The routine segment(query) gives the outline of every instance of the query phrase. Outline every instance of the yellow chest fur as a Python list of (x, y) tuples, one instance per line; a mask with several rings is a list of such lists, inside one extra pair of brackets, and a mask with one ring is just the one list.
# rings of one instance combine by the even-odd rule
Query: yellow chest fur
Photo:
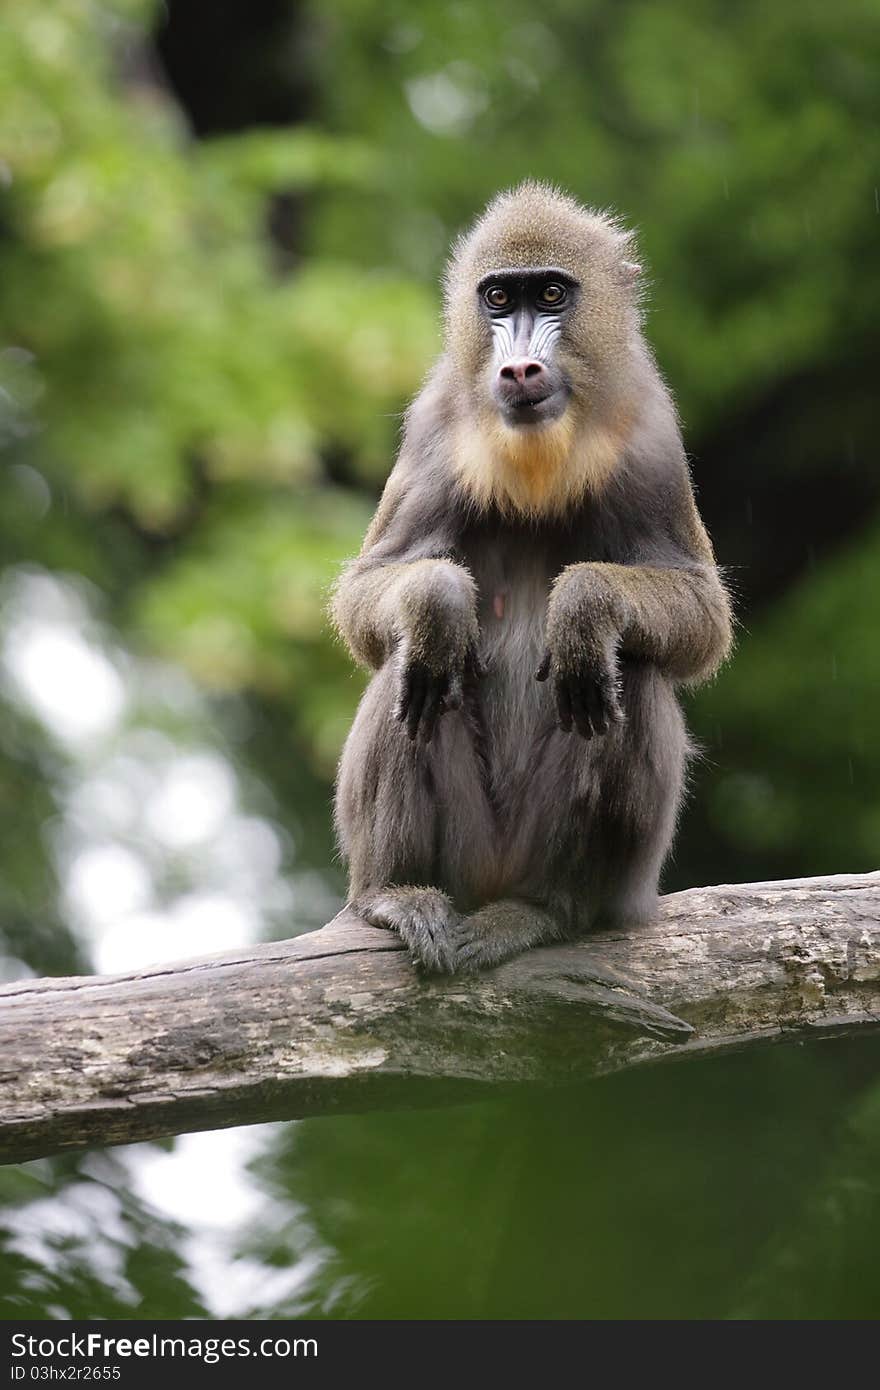
[(483, 509), (493, 504), (503, 512), (530, 516), (563, 514), (589, 491), (600, 492), (618, 460), (623, 442), (621, 433), (597, 422), (577, 430), (573, 418), (567, 414), (561, 419), (545, 426), (509, 427), (496, 418), (487, 420), (476, 431), (470, 421), (460, 426), (455, 450), (455, 474), (462, 489)]

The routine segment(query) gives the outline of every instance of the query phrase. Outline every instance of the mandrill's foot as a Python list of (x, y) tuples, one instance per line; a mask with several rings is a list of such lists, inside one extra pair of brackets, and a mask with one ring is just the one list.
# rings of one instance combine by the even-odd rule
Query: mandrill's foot
[(412, 887), (390, 887), (369, 892), (351, 902), (353, 910), (371, 925), (396, 931), (407, 947), (415, 965), (425, 972), (449, 974), (457, 970), (455, 936), (461, 921), (448, 896), (439, 889)]
[(535, 946), (560, 940), (564, 934), (557, 918), (540, 905), (517, 899), (505, 899), (491, 903), (459, 921), (453, 932), (453, 970), (457, 973), (471, 973), (498, 965)]
[(540, 906), (517, 900), (504, 900), (493, 903), (466, 917), (457, 913), (448, 896), (438, 889), (411, 887), (391, 887), (370, 892), (353, 901), (352, 907), (367, 923), (396, 931), (407, 946), (416, 966), (425, 972), (445, 974), (471, 973), (497, 965), (536, 945), (559, 940), (563, 934), (557, 920)]

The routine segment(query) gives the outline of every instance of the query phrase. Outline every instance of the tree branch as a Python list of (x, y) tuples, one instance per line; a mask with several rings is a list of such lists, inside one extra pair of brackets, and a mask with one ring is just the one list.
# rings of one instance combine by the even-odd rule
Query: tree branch
[(689, 890), (664, 898), (656, 923), (535, 951), (478, 976), (420, 980), (395, 935), (369, 927), (345, 911), (320, 932), (121, 976), (27, 981), (0, 989), (0, 1161), (18, 1161), (66, 1149), (115, 1144), (257, 1121), (487, 1095), (499, 1083), (568, 1082), (668, 1058), (685, 1058), (784, 1040), (880, 1028), (880, 873)]

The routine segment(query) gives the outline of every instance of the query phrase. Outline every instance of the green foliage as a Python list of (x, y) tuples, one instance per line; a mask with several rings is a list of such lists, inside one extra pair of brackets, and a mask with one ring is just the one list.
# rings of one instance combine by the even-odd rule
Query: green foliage
[[(434, 280), (450, 236), (498, 186), (532, 173), (557, 180), (591, 201), (615, 205), (640, 226), (653, 275), (651, 332), (694, 439), (771, 389), (869, 337), (880, 313), (877, 278), (858, 273), (873, 258), (878, 222), (872, 136), (878, 84), (875, 36), (864, 4), (713, 7), (682, 0), (673, 7), (559, 0), (548, 17), (515, 0), (500, 34), (491, 7), (337, 3), (314, 19), (319, 124), (193, 141), (179, 107), (157, 87), (143, 54), (154, 6), (132, 0), (108, 5), (12, 0), (0, 45), (0, 135), (6, 171), (3, 214), (4, 352), (0, 364), (12, 455), (37, 466), (95, 542), (70, 546), (68, 522), (53, 515), (36, 536), (38, 557), (96, 571), (125, 604), (131, 631), (218, 687), (260, 688), (288, 701), (321, 768), (328, 769), (358, 688), (318, 629), (322, 597), (339, 561), (356, 547), (368, 504), (326, 482), (340, 460), (348, 484), (381, 482), (394, 450), (399, 415), (437, 346)], [(266, 235), (267, 206), (278, 193), (307, 200), (306, 245), (295, 273), (281, 273)], [(173, 538), (161, 568), (105, 553), (110, 515), (117, 548), (119, 508), (144, 531)], [(718, 689), (725, 724), (738, 725), (745, 655)], [(743, 728), (770, 716), (771, 674), (766, 675)], [(796, 457), (779, 458), (779, 477), (798, 474)]]
[(369, 518), (367, 509), (347, 493), (326, 489), (300, 493), (294, 505), (283, 495), (229, 488), (211, 509), (185, 557), (149, 587), (140, 612), (141, 628), (153, 645), (190, 668), (208, 688), (230, 691), (252, 684), (283, 699), (291, 688), (297, 697), (291, 718), (298, 717), (307, 743), (325, 774), (331, 774), (359, 686), (351, 677), (351, 661), (340, 646), (328, 642), (326, 608), (333, 581), (343, 561), (356, 549)]
[[(376, 162), (361, 144), (313, 131), (259, 133), (202, 146), (191, 142), (177, 108), (151, 86), (121, 80), (121, 45), (143, 41), (122, 29), (122, 13), (148, 13), (148, 7), (86, 7), (60, 3), (41, 7), (12, 5), (0, 65), (4, 101), (2, 142), (9, 165), (5, 215), (12, 242), (4, 251), (4, 329), (9, 341), (33, 354), (30, 380), (18, 383), (17, 401), (44, 391), (41, 457), (67, 478), (90, 508), (123, 501), (147, 526), (170, 524), (189, 499), (193, 458), (212, 475), (244, 471), (252, 480), (315, 477), (321, 448), (365, 438), (367, 459), (392, 446), (393, 430), (373, 423), (411, 389), (432, 345), (429, 299), (408, 286), (373, 278), (359, 295), (364, 275), (316, 260), (301, 283), (278, 285), (264, 233), (266, 200), (275, 190), (373, 182)], [(326, 381), (336, 383), (336, 412), (328, 409)], [(354, 321), (337, 310), (348, 299), (355, 308)]]
[[(5, 430), (15, 454), (35, 465), (78, 513), (94, 518), (96, 545), (109, 510), (121, 507), (146, 533), (174, 534), (199, 504), (200, 487), (212, 495), (180, 556), (158, 576), (140, 573), (131, 609), (158, 650), (185, 661), (212, 683), (299, 691), (304, 718), (324, 769), (330, 768), (345, 717), (327, 691), (342, 690), (348, 712), (355, 687), (320, 647), (324, 592), (341, 560), (358, 546), (367, 510), (349, 494), (322, 492), (324, 458), (346, 457), (353, 478), (382, 479), (395, 445), (401, 409), (437, 346), (432, 292), (394, 272), (312, 255), (295, 277), (279, 275), (265, 233), (267, 202), (279, 191), (310, 194), (323, 187), (374, 188), (381, 162), (364, 142), (311, 129), (260, 131), (200, 144), (191, 140), (179, 110), (155, 85), (136, 76), (152, 5), (80, 5), (57, 2), (42, 7), (13, 3), (0, 42), (0, 143), (7, 161), (0, 268), (5, 288), (0, 388), (9, 402)], [(37, 540), (37, 553), (54, 563), (64, 521), (52, 517)], [(329, 672), (323, 686), (299, 682), (316, 664)]]
[(880, 687), (880, 645), (877, 640), (876, 594), (880, 588), (880, 532), (875, 525), (850, 552), (825, 566), (819, 575), (787, 595), (753, 634), (743, 635), (741, 648), (723, 679), (700, 699), (699, 719), (714, 766), (699, 774), (706, 779), (709, 811), (714, 834), (731, 845), (746, 880), (772, 857), (781, 877), (804, 871), (804, 846), (809, 846), (809, 872), (866, 871), (876, 868), (880, 828), (880, 748), (877, 737), (877, 692)]
[[(422, 274), (435, 270), (451, 231), (466, 222), (496, 188), (531, 175), (557, 181), (589, 202), (617, 207), (637, 227), (653, 274), (651, 333), (692, 432), (700, 432), (772, 381), (828, 354), (876, 324), (880, 286), (868, 269), (875, 259), (878, 226), (875, 115), (880, 94), (880, 40), (870, 0), (845, 0), (838, 6), (750, 0), (734, 6), (689, 0), (668, 4), (559, 0), (540, 14), (525, 0), (511, 0), (501, 29), (493, 6), (394, 3), (376, 7), (338, 0), (333, 44), (325, 47), (324, 101), (332, 129), (361, 131), (389, 153), (389, 196), (393, 202), (394, 253)], [(363, 198), (361, 245), (366, 256), (388, 254), (388, 207)], [(350, 198), (327, 196), (324, 229), (329, 244), (350, 245)], [(479, 149), (479, 158), (461, 158), (468, 147)]]
[[(880, 96), (880, 36), (873, 1), (553, 0), (550, 6), (347, 0), (288, 4), (288, 44), (243, 55), (236, 109), (247, 109), (247, 81), (283, 83), (285, 63), (310, 74), (306, 121), (197, 139), (160, 66), (153, 38), (167, 8), (156, 0), (5, 0), (0, 50), (0, 564), (0, 645), (16, 622), (15, 583), (47, 572), (101, 623), (99, 647), (127, 693), (129, 723), (111, 729), (102, 764), (86, 738), (74, 753), (42, 724), (0, 660), (0, 934), (16, 970), (60, 973), (86, 969), (91, 941), (72, 930), (69, 861), (88, 847), (82, 816), (119, 871), (152, 873), (155, 911), (191, 893), (195, 864), (203, 894), (239, 879), (281, 932), (310, 921), (300, 876), (320, 878), (316, 917), (341, 883), (329, 849), (329, 777), (362, 683), (324, 621), (328, 593), (342, 560), (355, 551), (395, 450), (401, 414), (438, 346), (438, 276), (449, 241), (497, 189), (530, 175), (552, 180), (636, 224), (649, 272), (648, 333), (680, 403), (702, 498), (733, 586), (763, 603), (745, 607), (735, 660), (689, 711), (703, 749), (669, 884), (876, 868), (880, 805), (876, 703), (880, 672), (874, 596), (880, 584), (875, 384), (880, 298), (876, 113)], [(660, 1079), (624, 1078), (609, 1090), (439, 1115), (351, 1118), (281, 1133), (263, 1156), (264, 1224), (237, 1232), (247, 1274), (312, 1258), (313, 1284), (247, 1297), (264, 1313), (483, 1316), (863, 1316), (875, 1301), (877, 1095), (851, 1096), (876, 1069), (852, 1050), (826, 1059), (798, 1051)], [(177, 1228), (129, 1190), (134, 1167), (99, 1157), (3, 1170), (4, 1305), (10, 1316), (128, 1316), (203, 1316)], [(143, 841), (142, 800), (176, 764), (181, 729), (222, 790), (235, 766), (231, 843)], [(212, 7), (206, 6), (198, 62), (212, 62)], [(68, 671), (41, 672), (62, 708)]]

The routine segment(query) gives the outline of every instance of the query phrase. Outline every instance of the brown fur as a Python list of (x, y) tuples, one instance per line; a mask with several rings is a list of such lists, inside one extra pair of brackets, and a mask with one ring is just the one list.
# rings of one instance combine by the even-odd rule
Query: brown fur
[[(674, 687), (711, 676), (730, 648), (730, 609), (692, 493), (674, 406), (642, 336), (630, 235), (610, 216), (585, 209), (554, 189), (531, 183), (498, 198), (455, 249), (446, 275), (446, 350), (408, 414), (402, 449), (360, 556), (345, 569), (334, 596), (335, 623), (356, 657), (374, 670), (341, 759), (336, 808), (340, 841), (350, 863), (351, 899), (366, 920), (398, 930), (423, 969), (478, 969), (538, 943), (607, 923), (645, 919), (654, 911), (659, 873), (674, 831), (689, 746)], [(568, 272), (581, 288), (562, 326), (556, 353), (571, 387), (565, 412), (554, 423), (514, 426), (502, 423), (492, 397), (492, 330), (478, 307), (477, 284), (489, 270), (552, 266)]]

